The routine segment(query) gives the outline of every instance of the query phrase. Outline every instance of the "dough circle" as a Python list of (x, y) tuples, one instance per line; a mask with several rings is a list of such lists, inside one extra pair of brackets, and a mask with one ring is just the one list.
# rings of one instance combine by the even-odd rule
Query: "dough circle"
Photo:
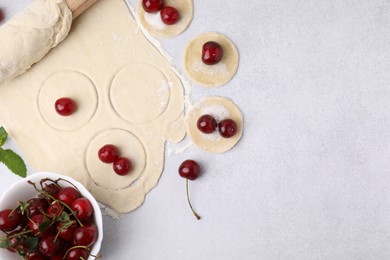
[[(40, 89), (38, 95), (38, 108), (43, 119), (52, 127), (61, 131), (71, 131), (80, 128), (89, 122), (95, 113), (97, 108), (98, 102), (97, 91), (95, 86), (88, 76), (80, 72), (71, 70), (56, 72), (46, 79)], [(77, 109), (71, 116), (62, 116), (57, 113), (55, 109), (55, 101), (62, 97), (68, 97), (73, 99), (77, 105)]]
[[(145, 168), (146, 160), (146, 155), (144, 147), (138, 137), (128, 131), (120, 129), (110, 129), (100, 133), (94, 137), (88, 146), (86, 154), (86, 166), (90, 176), (97, 185), (104, 188), (114, 190), (123, 189), (128, 187), (141, 176)], [(98, 150), (106, 144), (112, 144), (119, 148), (121, 158), (122, 157), (127, 157), (132, 163), (133, 169), (129, 174), (122, 176), (117, 175), (113, 170), (113, 165), (101, 162), (98, 157)]]
[[(187, 115), (186, 122), (188, 134), (194, 144), (201, 149), (207, 152), (214, 153), (222, 153), (231, 149), (241, 138), (243, 131), (243, 117), (241, 112), (237, 106), (229, 99), (222, 97), (218, 97), (208, 97), (202, 100), (190, 109)], [(208, 114), (214, 117), (218, 122), (224, 119), (228, 119), (229, 118), (235, 121), (237, 125), (237, 132), (232, 138), (223, 138), (217, 130), (211, 134), (205, 134), (198, 130), (197, 125), (197, 121), (199, 117), (206, 114)]]
[[(169, 83), (166, 77), (160, 70), (153, 66), (145, 63), (134, 63), (124, 68), (115, 76), (110, 89), (110, 97), (113, 108), (123, 119), (131, 123), (145, 123), (153, 121), (165, 111), (169, 102), (170, 94)], [(148, 108), (141, 113), (138, 112), (140, 107)]]
[[(217, 87), (222, 86), (229, 82), (233, 77), (235, 75), (238, 68), (239, 60), (239, 53), (234, 43), (224, 35), (214, 32), (207, 32), (199, 35), (188, 43), (185, 49), (183, 62), (185, 71), (189, 78), (198, 84), (207, 87)], [(219, 43), (222, 47), (224, 51), (223, 59), (218, 64), (212, 65), (207, 65), (202, 62), (202, 48), (204, 43), (209, 41), (214, 41)]]
[(167, 38), (174, 37), (182, 33), (190, 24), (193, 18), (193, 0), (165, 0), (165, 6), (171, 6), (175, 8), (179, 11), (180, 15), (180, 20), (176, 24), (172, 25), (166, 25), (161, 21), (160, 12), (152, 13), (148, 13), (144, 11), (142, 4), (142, 0), (139, 0), (138, 10), (138, 14), (139, 20), (142, 25), (149, 33), (155, 37), (160, 38)]

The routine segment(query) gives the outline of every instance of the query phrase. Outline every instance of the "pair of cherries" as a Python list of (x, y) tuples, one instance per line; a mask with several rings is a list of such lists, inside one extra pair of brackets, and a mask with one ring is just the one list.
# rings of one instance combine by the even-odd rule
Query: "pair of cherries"
[(120, 153), (118, 148), (115, 146), (111, 144), (107, 144), (100, 148), (98, 152), (98, 156), (101, 161), (105, 163), (112, 163), (113, 165), (113, 169), (115, 173), (121, 176), (127, 175), (132, 169), (133, 167), (131, 161), (125, 157), (120, 157)]
[(171, 6), (164, 6), (164, 0), (143, 0), (142, 2), (143, 8), (146, 12), (150, 13), (154, 13), (160, 11), (160, 14), (162, 22), (168, 25), (172, 25), (176, 23), (180, 19), (180, 15), (177, 9)]
[(203, 115), (198, 119), (197, 123), (197, 127), (202, 133), (206, 134), (210, 134), (217, 130), (217, 128), (219, 132), (222, 137), (226, 138), (230, 138), (234, 136), (236, 134), (237, 130), (237, 125), (234, 120), (230, 119), (225, 119), (217, 123), (216, 119), (210, 115), (206, 114), (207, 115)]

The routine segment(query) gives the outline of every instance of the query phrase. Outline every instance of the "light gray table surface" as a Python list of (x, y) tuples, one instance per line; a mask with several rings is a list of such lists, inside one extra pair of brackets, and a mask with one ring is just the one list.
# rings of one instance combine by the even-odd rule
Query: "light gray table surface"
[[(317, 259), (390, 259), (390, 0), (312, 0), (230, 0), (195, 0), (195, 17), (189, 28), (178, 37), (161, 41), (163, 46), (173, 58), (173, 63), (182, 71), (182, 53), (186, 43), (201, 32), (214, 31), (224, 33), (237, 44), (240, 54), (240, 67), (234, 79), (223, 88), (208, 89), (193, 85), (192, 101), (196, 101), (205, 96), (217, 95), (229, 97), (239, 106), (245, 117), (244, 136), (237, 146), (226, 154), (210, 155), (191, 145), (184, 153), (166, 157), (165, 169), (157, 187), (151, 191), (142, 207), (116, 220), (104, 216), (105, 235), (102, 251), (104, 259), (118, 260), (137, 259)], [(204, 172), (200, 179), (190, 184), (192, 203), (203, 219), (197, 222), (191, 214), (185, 196), (185, 181), (177, 175), (178, 164), (186, 158), (196, 159), (202, 164)], [(27, 0), (0, 0), (0, 8), (4, 9), (7, 19), (27, 4)], [(11, 184), (19, 179), (0, 165), (0, 195)], [(10, 139), (5, 146), (20, 151)], [(29, 168), (29, 174), (35, 173), (34, 169)]]

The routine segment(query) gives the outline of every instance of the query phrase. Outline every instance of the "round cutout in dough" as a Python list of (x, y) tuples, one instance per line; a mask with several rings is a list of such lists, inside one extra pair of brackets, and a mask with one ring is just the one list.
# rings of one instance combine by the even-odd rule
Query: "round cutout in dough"
[(137, 10), (139, 20), (142, 25), (149, 33), (155, 37), (160, 38), (167, 38), (174, 37), (182, 33), (190, 24), (193, 18), (193, 0), (165, 0), (165, 6), (171, 6), (177, 9), (180, 14), (180, 20), (175, 24), (171, 25), (167, 25), (163, 23), (160, 16), (160, 12), (150, 13), (145, 12), (142, 5), (142, 0), (139, 0), (138, 11)]
[[(71, 70), (68, 70), (55, 73), (46, 79), (40, 89), (38, 95), (38, 108), (42, 117), (49, 125), (58, 130), (65, 131), (70, 131), (75, 130), (87, 124), (96, 112), (98, 101), (97, 91), (95, 86), (88, 76), (80, 72)], [(77, 110), (70, 116), (62, 116), (57, 113), (55, 109), (55, 101), (62, 97), (68, 97), (74, 100), (77, 106)]]
[[(241, 138), (243, 131), (243, 117), (241, 112), (237, 106), (229, 99), (221, 97), (207, 97), (191, 108), (187, 114), (186, 120), (187, 130), (189, 136), (194, 144), (204, 151), (212, 153), (222, 153), (231, 149)], [(232, 138), (224, 138), (219, 134), (218, 130), (211, 134), (205, 134), (198, 130), (197, 125), (198, 118), (206, 114), (211, 115), (219, 122), (222, 120), (230, 118), (236, 122), (237, 126), (237, 132)]]
[[(199, 35), (188, 43), (185, 49), (183, 61), (185, 71), (188, 77), (198, 84), (207, 87), (216, 87), (223, 86), (232, 79), (238, 69), (239, 59), (239, 53), (234, 43), (224, 35), (214, 32), (207, 32)], [(207, 65), (202, 62), (202, 46), (209, 41), (213, 41), (217, 42), (222, 46), (224, 53), (222, 60), (218, 64), (212, 65)]]
[[(141, 176), (145, 168), (146, 160), (146, 155), (144, 147), (138, 137), (128, 131), (119, 129), (110, 129), (100, 133), (94, 137), (87, 148), (86, 157), (86, 166), (92, 180), (99, 186), (103, 188), (117, 190), (127, 188)], [(126, 157), (132, 162), (133, 168), (131, 172), (124, 176), (119, 176), (114, 172), (112, 164), (103, 163), (98, 157), (98, 150), (106, 144), (112, 144), (118, 147), (121, 157)]]
[[(150, 122), (157, 118), (166, 110), (170, 97), (170, 90), (169, 83), (163, 72), (151, 65), (144, 63), (134, 63), (124, 68), (115, 76), (110, 89), (110, 97), (113, 108), (123, 119), (131, 123), (145, 123)], [(141, 113), (139, 109), (140, 107), (144, 108)]]

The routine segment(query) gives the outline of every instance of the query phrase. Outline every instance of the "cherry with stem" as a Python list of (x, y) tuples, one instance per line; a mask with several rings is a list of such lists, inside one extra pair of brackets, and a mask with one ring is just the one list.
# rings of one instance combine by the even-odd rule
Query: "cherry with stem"
[(200, 173), (200, 167), (198, 163), (196, 161), (192, 160), (185, 160), (180, 166), (178, 170), (180, 176), (186, 179), (186, 190), (187, 200), (190, 207), (194, 215), (199, 221), (201, 218), (196, 212), (193, 208), (193, 207), (190, 200), (189, 191), (189, 180), (195, 180), (199, 177)]

